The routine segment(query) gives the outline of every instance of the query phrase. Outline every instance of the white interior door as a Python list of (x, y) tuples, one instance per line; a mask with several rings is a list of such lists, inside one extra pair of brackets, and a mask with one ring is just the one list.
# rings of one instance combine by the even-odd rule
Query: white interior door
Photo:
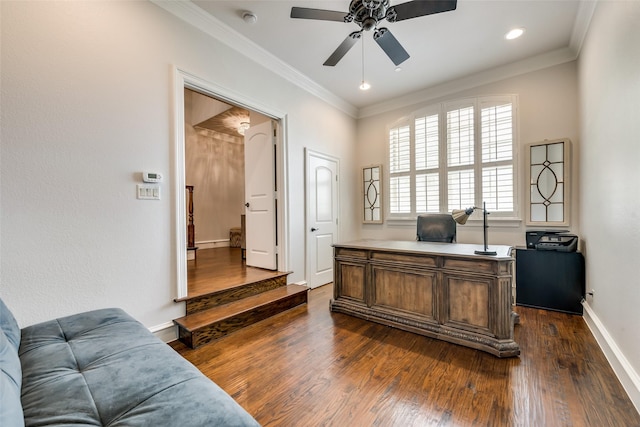
[(276, 239), (275, 162), (275, 139), (274, 126), (272, 120), (250, 127), (245, 133), (245, 142), (244, 146), (245, 158), (245, 194), (246, 202), (245, 206), (246, 222), (246, 265), (273, 270), (277, 270)]
[(306, 210), (307, 214), (306, 223), (307, 273), (307, 283), (309, 287), (313, 288), (333, 281), (333, 249), (332, 244), (338, 240), (338, 214), (339, 210), (338, 201), (338, 174), (339, 164), (338, 159), (308, 150), (306, 150)]

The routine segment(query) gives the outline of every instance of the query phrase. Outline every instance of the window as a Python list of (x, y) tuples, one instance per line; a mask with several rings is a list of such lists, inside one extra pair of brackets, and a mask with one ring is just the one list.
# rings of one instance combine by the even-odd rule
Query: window
[(444, 213), (473, 206), (482, 206), (483, 201), (494, 216), (515, 217), (514, 173), (514, 153), (516, 97), (511, 96), (470, 99), (433, 106), (398, 122), (389, 129), (389, 218), (412, 218), (421, 213)]

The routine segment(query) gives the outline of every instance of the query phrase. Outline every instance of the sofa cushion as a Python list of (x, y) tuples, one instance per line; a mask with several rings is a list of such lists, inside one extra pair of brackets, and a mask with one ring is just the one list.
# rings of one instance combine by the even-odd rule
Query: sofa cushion
[(3, 329), (0, 329), (0, 426), (15, 427), (24, 426), (23, 414), (21, 404), (21, 382), (22, 378), (20, 362), (17, 351), (7, 337)]
[(22, 377), (20, 360), (18, 357), (18, 350), (20, 342), (20, 329), (13, 315), (0, 298), (0, 426), (23, 426), (24, 424), (21, 403), (21, 387)]
[(257, 422), (225, 392), (167, 345), (158, 339), (142, 325), (119, 309), (104, 309), (70, 316), (23, 329), (20, 350), (23, 372), (22, 401), (26, 425), (43, 425), (56, 426), (72, 424), (122, 426), (178, 425), (193, 426), (258, 426)]
[(16, 320), (11, 312), (0, 297), (0, 329), (5, 333), (6, 337), (9, 341), (14, 347), (17, 352), (20, 344), (21, 331)]

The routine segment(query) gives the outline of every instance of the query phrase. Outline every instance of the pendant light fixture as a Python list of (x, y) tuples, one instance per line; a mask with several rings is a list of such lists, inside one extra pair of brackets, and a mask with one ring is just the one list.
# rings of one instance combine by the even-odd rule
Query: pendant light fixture
[(245, 121), (242, 121), (238, 126), (237, 131), (239, 134), (244, 136), (245, 135), (245, 131), (250, 128), (250, 123)]
[(370, 84), (365, 81), (365, 76), (364, 78), (365, 73), (365, 69), (364, 48), (364, 37), (361, 37), (362, 47), (362, 78), (360, 86), (359, 85), (360, 90), (365, 91), (371, 88)]

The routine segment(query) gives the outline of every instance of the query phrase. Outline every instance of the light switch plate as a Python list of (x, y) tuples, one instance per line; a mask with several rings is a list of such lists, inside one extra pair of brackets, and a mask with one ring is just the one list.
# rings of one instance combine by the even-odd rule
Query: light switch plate
[(144, 200), (160, 200), (160, 188), (158, 185), (146, 184), (137, 184), (136, 189), (137, 199)]

